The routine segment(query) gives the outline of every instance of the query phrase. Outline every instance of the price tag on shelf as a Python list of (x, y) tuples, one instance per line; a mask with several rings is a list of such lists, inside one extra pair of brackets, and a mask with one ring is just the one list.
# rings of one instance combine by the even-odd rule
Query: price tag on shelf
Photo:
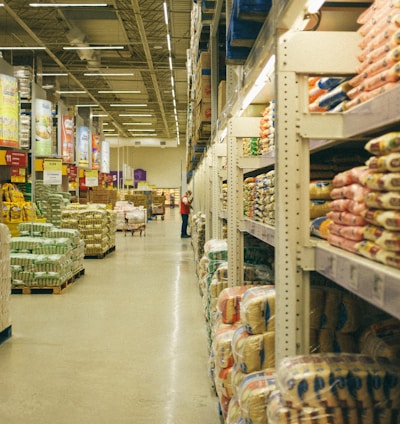
[(355, 264), (350, 264), (349, 271), (348, 280), (349, 288), (355, 291), (358, 291), (359, 287), (359, 270), (358, 266), (354, 265)]
[(385, 281), (384, 276), (378, 274), (374, 274), (372, 280), (372, 286), (371, 297), (373, 302), (377, 305), (382, 307), (384, 304), (385, 285)]

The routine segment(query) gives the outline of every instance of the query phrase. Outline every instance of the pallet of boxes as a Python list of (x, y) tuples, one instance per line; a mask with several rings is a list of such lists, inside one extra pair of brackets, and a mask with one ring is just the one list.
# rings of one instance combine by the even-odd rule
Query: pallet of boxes
[(88, 198), (90, 203), (99, 204), (104, 204), (110, 209), (114, 209), (116, 201), (117, 201), (117, 190), (113, 189), (106, 189), (97, 187), (93, 187), (89, 192), (89, 196)]

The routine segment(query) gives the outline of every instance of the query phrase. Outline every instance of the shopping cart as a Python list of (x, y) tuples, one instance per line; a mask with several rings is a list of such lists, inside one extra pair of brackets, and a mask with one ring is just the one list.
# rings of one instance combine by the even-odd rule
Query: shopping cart
[(125, 221), (124, 232), (126, 237), (126, 231), (130, 231), (133, 237), (135, 232), (139, 232), (140, 236), (145, 235), (147, 218), (147, 209), (139, 207), (131, 210), (125, 213)]
[(165, 205), (163, 204), (153, 204), (152, 207), (152, 218), (157, 219), (157, 216), (161, 216), (161, 220), (164, 220), (165, 216)]

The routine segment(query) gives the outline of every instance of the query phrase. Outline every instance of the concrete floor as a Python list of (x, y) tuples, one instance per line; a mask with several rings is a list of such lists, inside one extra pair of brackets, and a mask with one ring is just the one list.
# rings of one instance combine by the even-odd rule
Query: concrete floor
[(208, 357), (206, 337), (190, 239), (180, 239), (180, 218), (178, 209), (167, 210), (165, 221), (157, 220), (148, 223), (145, 237), (117, 232), (116, 251), (102, 259), (85, 259), (85, 274), (60, 295), (12, 295), (11, 303), (13, 336), (0, 346), (0, 424), (120, 424), (130, 423), (135, 424), (208, 424), (221, 423), (216, 398), (210, 387), (207, 365)]

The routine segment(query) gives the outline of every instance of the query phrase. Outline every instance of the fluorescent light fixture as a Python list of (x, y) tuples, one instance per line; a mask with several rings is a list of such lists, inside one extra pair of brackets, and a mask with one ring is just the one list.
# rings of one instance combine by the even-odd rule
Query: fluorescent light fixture
[(76, 104), (78, 105), (74, 105), (77, 107), (98, 107), (98, 104)]
[(106, 7), (109, 5), (106, 3), (30, 3), (29, 6), (32, 7)]
[(164, 1), (163, 6), (164, 12), (165, 22), (168, 27), (168, 14), (167, 3), (165, 2)]
[(137, 122), (133, 123), (129, 122), (124, 122), (126, 123), (122, 123), (122, 125), (129, 126), (148, 126), (153, 124), (150, 122), (143, 122), (141, 123)]
[(309, 13), (314, 14), (312, 13), (317, 13), (325, 2), (325, 0), (308, 0), (307, 5), (307, 9)]
[(0, 7), (4, 7), (4, 3), (0, 3)]
[(113, 132), (116, 130), (112, 129), (103, 129), (104, 132)]
[(158, 135), (157, 134), (149, 133), (138, 133), (136, 134), (132, 134), (136, 137), (141, 136), (149, 136), (153, 137)]
[(43, 50), (47, 49), (45, 47), (35, 46), (20, 46), (16, 47), (2, 46), (1, 48), (0, 46), (0, 50)]
[(124, 117), (152, 117), (152, 114), (139, 114), (131, 113), (133, 114), (126, 113), (128, 114), (120, 114), (117, 116)]
[(105, 114), (93, 114), (90, 116), (95, 117), (106, 117), (109, 115)]
[(110, 107), (147, 107), (147, 104), (110, 104)]
[(122, 76), (132, 76), (135, 74), (132, 72), (110, 72), (108, 73), (84, 73), (84, 76)]
[(167, 41), (168, 51), (171, 52), (171, 42), (169, 32), (167, 35)]
[(68, 76), (68, 73), (60, 72), (48, 72), (44, 73), (39, 73), (36, 75), (45, 77), (50, 76)]
[(124, 49), (124, 46), (116, 45), (118, 46), (67, 46), (63, 47), (63, 50), (120, 50)]
[(87, 92), (83, 90), (67, 90), (63, 91), (61, 90), (57, 90), (55, 91), (59, 94), (84, 94)]
[(98, 93), (101, 94), (139, 94), (142, 92), (139, 90), (98, 90)]
[(119, 135), (115, 133), (112, 134), (104, 134), (104, 137), (116, 137)]
[(171, 56), (169, 56), (169, 65), (171, 72), (173, 69), (173, 65)]
[(129, 132), (153, 132), (156, 130), (154, 129), (128, 129)]

